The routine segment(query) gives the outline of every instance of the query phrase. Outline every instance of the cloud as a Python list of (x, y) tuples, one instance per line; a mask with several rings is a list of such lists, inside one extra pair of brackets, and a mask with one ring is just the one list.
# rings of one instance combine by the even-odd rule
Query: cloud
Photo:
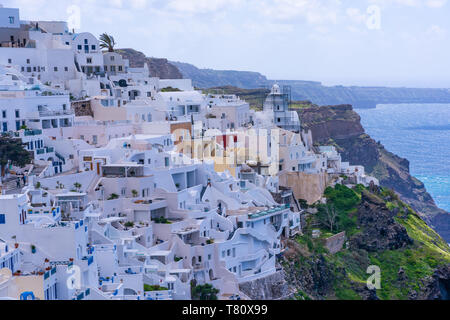
[(447, 1), (448, 0), (369, 0), (370, 3), (378, 4), (383, 6), (394, 5), (404, 6), (411, 7), (423, 7), (436, 8), (440, 8), (446, 5)]
[(447, 0), (428, 0), (427, 2), (426, 0), (426, 5), (431, 8), (440, 8), (446, 5)]
[(425, 34), (427, 35), (441, 37), (445, 36), (446, 32), (446, 30), (437, 25), (431, 25), (427, 30)]
[(346, 11), (347, 16), (352, 22), (357, 23), (361, 23), (365, 22), (367, 18), (366, 15), (367, 14), (362, 13), (359, 9), (355, 8), (348, 8)]
[(320, 24), (325, 24), (329, 23), (336, 24), (341, 10), (341, 1), (337, 0), (330, 0), (326, 1), (320, 0), (261, 0), (260, 11), (263, 15), (269, 18), (281, 20), (288, 20), (303, 19), (308, 23), (313, 25)]
[(191, 13), (195, 14), (196, 13), (202, 13), (215, 12), (226, 7), (235, 6), (239, 4), (243, 5), (244, 1), (238, 0), (170, 0), (167, 4), (167, 8), (173, 10), (181, 12)]

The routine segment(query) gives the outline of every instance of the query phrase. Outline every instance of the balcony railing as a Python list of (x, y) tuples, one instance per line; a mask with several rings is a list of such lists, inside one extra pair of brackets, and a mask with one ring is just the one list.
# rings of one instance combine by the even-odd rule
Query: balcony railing
[(37, 129), (35, 130), (25, 130), (24, 135), (27, 136), (31, 136), (40, 135), (42, 134), (42, 130)]

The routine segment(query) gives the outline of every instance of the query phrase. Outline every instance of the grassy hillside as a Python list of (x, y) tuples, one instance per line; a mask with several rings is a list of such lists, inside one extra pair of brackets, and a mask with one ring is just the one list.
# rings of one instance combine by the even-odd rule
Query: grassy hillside
[[(441, 286), (433, 276), (439, 268), (448, 268), (450, 264), (450, 249), (446, 242), (435, 232), (407, 205), (398, 199), (394, 192), (386, 189), (370, 192), (361, 186), (353, 190), (340, 185), (335, 188), (328, 188), (325, 194), (329, 204), (338, 210), (338, 228), (332, 232), (323, 222), (320, 212), (324, 209), (322, 204), (318, 206), (319, 212), (308, 217), (304, 234), (289, 242), (289, 249), (282, 263), (292, 285), (298, 289), (297, 299), (342, 299), (346, 300), (369, 299), (401, 300), (410, 299), (429, 299), (436, 295), (436, 287)], [(346, 231), (348, 239), (343, 250), (334, 255), (330, 254), (323, 244), (324, 238), (341, 231)], [(367, 289), (366, 282), (370, 275), (366, 271), (371, 264), (381, 268), (381, 290), (372, 291)], [(323, 235), (318, 239), (313, 239), (311, 233), (313, 229), (320, 229)], [(376, 246), (365, 248), (365, 244), (376, 243)], [(379, 234), (373, 231), (374, 227), (380, 230)], [(384, 220), (377, 220), (380, 214)], [(406, 231), (408, 238), (401, 234)], [(448, 281), (450, 276), (447, 272), (446, 276)], [(314, 279), (313, 283), (307, 279)]]

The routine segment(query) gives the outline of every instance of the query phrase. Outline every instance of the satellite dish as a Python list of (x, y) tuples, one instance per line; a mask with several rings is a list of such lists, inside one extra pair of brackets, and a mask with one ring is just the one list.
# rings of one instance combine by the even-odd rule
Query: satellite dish
[(120, 81), (119, 79), (119, 86), (122, 87), (127, 87), (128, 85), (127, 86), (127, 81), (125, 79), (121, 79)]

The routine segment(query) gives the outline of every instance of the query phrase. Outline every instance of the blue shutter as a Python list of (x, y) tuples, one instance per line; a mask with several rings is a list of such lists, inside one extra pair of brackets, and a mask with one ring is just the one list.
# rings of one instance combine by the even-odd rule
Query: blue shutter
[(0, 224), (5, 224), (6, 222), (5, 215), (4, 214), (0, 214)]

